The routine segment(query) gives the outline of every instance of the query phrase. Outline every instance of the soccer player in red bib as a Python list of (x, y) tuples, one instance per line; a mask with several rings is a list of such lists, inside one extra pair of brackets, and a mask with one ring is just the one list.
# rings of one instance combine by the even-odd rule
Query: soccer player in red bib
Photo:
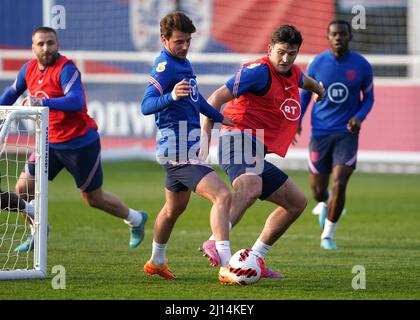
[[(113, 194), (102, 190), (103, 177), (100, 154), (100, 140), (95, 121), (88, 115), (87, 110), (85, 91), (81, 79), (80, 72), (72, 61), (59, 54), (59, 43), (55, 30), (48, 27), (39, 27), (32, 33), (32, 50), (36, 57), (23, 65), (15, 81), (0, 98), (0, 105), (11, 105), (28, 89), (28, 96), (22, 101), (25, 106), (49, 106), (49, 180), (53, 180), (63, 168), (67, 169), (74, 178), (83, 198), (88, 205), (102, 210), (122, 219), (130, 226), (130, 247), (135, 248), (141, 243), (144, 237), (144, 226), (147, 220), (147, 214), (142, 211), (137, 211), (127, 207), (122, 201)], [(35, 174), (34, 155), (31, 155), (24, 170), (21, 174), (16, 186), (17, 193), (30, 199), (34, 193), (34, 178)], [(33, 249), (33, 238), (31, 235), (24, 243), (16, 248), (16, 252), (25, 252)]]
[[(259, 198), (273, 203), (278, 206), (269, 216), (261, 233), (252, 248), (263, 259), (271, 247), (300, 215), (306, 207), (307, 201), (306, 196), (284, 172), (264, 159), (266, 153), (272, 152), (284, 157), (295, 135), (301, 115), (299, 93), (299, 87), (315, 92), (320, 100), (324, 97), (323, 87), (311, 78), (303, 74), (297, 66), (293, 64), (299, 51), (302, 41), (301, 33), (292, 25), (282, 25), (273, 33), (271, 42), (268, 46), (268, 55), (246, 64), (229, 80), (211, 95), (207, 101), (217, 109), (226, 103), (223, 113), (234, 121), (235, 127), (222, 126), (219, 142), (219, 164), (228, 175), (235, 191), (230, 212), (230, 228), (238, 223), (247, 209)], [(214, 241), (212, 237), (202, 245), (202, 250), (213, 265), (217, 251), (214, 248)], [(209, 141), (212, 123), (206, 120), (203, 126), (203, 141)], [(282, 278), (282, 275), (266, 268), (264, 278)], [(208, 145), (202, 144), (201, 156), (206, 158)]]

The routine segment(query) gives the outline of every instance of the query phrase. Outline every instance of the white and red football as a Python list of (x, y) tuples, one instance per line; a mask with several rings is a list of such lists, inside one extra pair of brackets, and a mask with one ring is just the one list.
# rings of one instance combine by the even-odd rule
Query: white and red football
[(232, 278), (236, 280), (238, 284), (248, 285), (253, 284), (257, 282), (262, 278), (264, 274), (265, 264), (264, 259), (258, 256), (255, 252), (250, 249), (241, 249), (234, 254), (231, 258), (229, 262), (228, 269), (230, 273)]

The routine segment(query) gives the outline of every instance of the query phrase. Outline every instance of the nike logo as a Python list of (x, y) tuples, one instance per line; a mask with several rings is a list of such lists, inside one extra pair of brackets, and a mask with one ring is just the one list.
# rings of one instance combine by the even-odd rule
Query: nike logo
[(292, 86), (286, 87), (285, 88), (286, 91), (294, 87), (293, 84)]
[(37, 83), (41, 84), (43, 81), (43, 79), (37, 81), (39, 82)]

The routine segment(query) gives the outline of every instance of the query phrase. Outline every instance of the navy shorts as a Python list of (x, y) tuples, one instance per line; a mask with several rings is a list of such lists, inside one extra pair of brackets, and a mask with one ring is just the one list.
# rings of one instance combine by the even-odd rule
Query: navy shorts
[(191, 162), (180, 164), (163, 164), (162, 166), (166, 172), (166, 178), (165, 187), (169, 190), (173, 192), (178, 192), (191, 190), (194, 192), (198, 184), (202, 179), (205, 176), (209, 173), (214, 171), (210, 166), (204, 163), (197, 161), (197, 163)]
[(327, 174), (331, 173), (332, 169), (335, 165), (345, 165), (350, 166), (354, 169), (356, 168), (358, 145), (358, 134), (346, 133), (336, 133), (325, 136), (311, 138), (309, 149), (310, 154), (308, 163), (310, 172), (314, 174)]
[(219, 149), (218, 156), (219, 166), (228, 174), (231, 184), (239, 176), (246, 173), (258, 175), (262, 178), (262, 192), (259, 199), (264, 200), (272, 194), (286, 182), (288, 175), (268, 161), (264, 159), (267, 149), (260, 143), (243, 134), (223, 135), (219, 138)]
[[(101, 165), (100, 152), (101, 151), (100, 140), (98, 140), (82, 148), (69, 150), (61, 150), (49, 148), (49, 166), (48, 179), (52, 181), (63, 168), (67, 169), (74, 179), (78, 188), (82, 191), (86, 192), (90, 192), (95, 190), (102, 186), (103, 182), (103, 174)], [(33, 176), (35, 176), (34, 154), (32, 154), (28, 160), (26, 170)]]

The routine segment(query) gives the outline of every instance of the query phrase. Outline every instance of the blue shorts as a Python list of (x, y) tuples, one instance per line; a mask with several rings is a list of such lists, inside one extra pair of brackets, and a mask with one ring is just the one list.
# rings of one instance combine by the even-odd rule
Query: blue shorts
[(311, 138), (309, 149), (310, 154), (308, 164), (310, 172), (314, 174), (327, 174), (331, 173), (332, 169), (335, 165), (345, 165), (350, 166), (354, 169), (356, 168), (358, 145), (358, 134), (344, 133), (336, 133), (325, 136)]
[(169, 191), (176, 192), (186, 191), (190, 190), (195, 191), (198, 184), (202, 179), (205, 176), (209, 173), (214, 171), (210, 166), (204, 163), (186, 163), (182, 164), (163, 164), (162, 166), (166, 172), (166, 179), (165, 186)]
[[(95, 190), (102, 186), (103, 182), (103, 176), (100, 155), (101, 148), (99, 139), (94, 142), (82, 148), (69, 150), (61, 150), (49, 148), (49, 166), (48, 179), (52, 181), (63, 168), (67, 169), (74, 179), (78, 188), (84, 192), (90, 192)], [(33, 176), (35, 176), (35, 172), (34, 155), (31, 155), (27, 162), (27, 166), (26, 170)]]
[(238, 177), (245, 173), (256, 174), (262, 178), (262, 192), (258, 199), (264, 200), (280, 188), (288, 179), (288, 175), (268, 161), (264, 160), (267, 148), (250, 137), (243, 134), (223, 135), (219, 138), (219, 149), (218, 156), (219, 166), (228, 174), (231, 184)]

